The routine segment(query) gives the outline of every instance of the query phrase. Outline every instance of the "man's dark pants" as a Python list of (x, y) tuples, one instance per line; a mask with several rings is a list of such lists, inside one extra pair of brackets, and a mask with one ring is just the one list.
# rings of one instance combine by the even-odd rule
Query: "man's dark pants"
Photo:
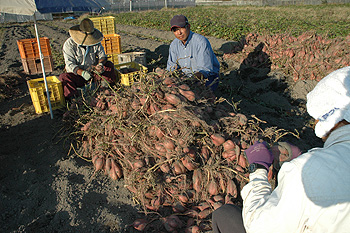
[(213, 233), (244, 233), (246, 232), (244, 228), (242, 214), (242, 210), (238, 207), (234, 205), (230, 204), (226, 204), (215, 210), (212, 214), (212, 223)]
[[(59, 76), (59, 80), (61, 81), (63, 88), (64, 95), (67, 99), (68, 98), (72, 97), (78, 93), (77, 88), (83, 87), (88, 83), (82, 76), (69, 72), (71, 73), (63, 73)], [(101, 74), (101, 77), (93, 72), (93, 81), (96, 82), (104, 80), (111, 84), (116, 82), (116, 75), (113, 62), (107, 61), (104, 66), (105, 71)]]

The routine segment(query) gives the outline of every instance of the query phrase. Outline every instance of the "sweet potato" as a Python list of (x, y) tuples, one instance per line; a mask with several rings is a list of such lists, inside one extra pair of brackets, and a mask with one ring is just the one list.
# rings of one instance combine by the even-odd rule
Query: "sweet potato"
[(110, 173), (108, 173), (112, 180), (117, 180), (119, 178), (116, 172), (114, 167), (108, 172)]
[(185, 229), (185, 233), (200, 233), (201, 231), (199, 227), (195, 225), (191, 226), (190, 226)]
[(133, 168), (135, 169), (139, 169), (143, 167), (144, 167), (145, 164), (143, 160), (137, 159), (139, 160), (135, 160), (133, 164)]
[(163, 173), (169, 173), (170, 171), (170, 167), (168, 163), (162, 163), (164, 164), (160, 165), (160, 168)]
[(200, 212), (199, 213), (198, 215), (199, 219), (204, 219), (208, 217), (212, 212), (213, 211), (209, 208), (207, 209), (206, 209)]
[(148, 223), (149, 222), (145, 219), (137, 219), (132, 223), (134, 224), (132, 224), (135, 229), (142, 232), (146, 227)]
[(88, 131), (92, 123), (90, 120), (89, 122), (87, 122), (82, 128), (81, 126), (81, 131)]
[(196, 163), (191, 159), (187, 156), (184, 156), (181, 160), (181, 161), (184, 166), (185, 167), (190, 171), (192, 171), (197, 168), (198, 168), (199, 164)]
[(175, 146), (172, 140), (165, 140), (163, 143), (164, 148), (169, 151), (173, 151), (175, 148)]
[(237, 197), (237, 189), (236, 185), (232, 179), (228, 179), (227, 182), (227, 194), (229, 194), (235, 198)]
[(163, 84), (167, 85), (170, 86), (168, 85), (173, 85), (174, 84), (174, 80), (169, 77), (165, 77), (163, 81)]
[(186, 173), (186, 169), (182, 163), (178, 161), (176, 161), (173, 163), (173, 167), (175, 175), (185, 174)]
[(163, 131), (159, 128), (156, 128), (155, 132), (157, 137), (159, 138), (157, 139), (162, 139), (165, 135)]
[(176, 95), (174, 94), (166, 93), (165, 95), (165, 99), (171, 104), (176, 106), (180, 104), (181, 103), (181, 99)]
[(180, 194), (179, 193), (178, 198), (182, 203), (187, 203), (189, 200), (188, 196), (185, 194)]
[(226, 159), (231, 157), (236, 156), (236, 154), (234, 150), (229, 150), (231, 151), (225, 151), (222, 153), (222, 157)]
[(247, 166), (247, 162), (245, 157), (242, 152), (238, 157), (238, 162), (237, 160), (238, 165), (239, 165), (244, 168), (248, 167)]
[(156, 143), (155, 145), (155, 149), (161, 154), (163, 154), (167, 152), (167, 151), (164, 147), (163, 145)]
[(98, 157), (95, 162), (94, 167), (95, 165), (95, 171), (99, 171), (100, 170), (104, 167), (105, 161), (105, 159), (101, 157)]
[(234, 143), (232, 140), (226, 140), (223, 144), (224, 149), (225, 151), (229, 151), (234, 150), (236, 145)]
[(190, 90), (190, 87), (186, 84), (181, 84), (179, 87), (179, 89), (186, 90), (186, 91)]
[(189, 90), (185, 90), (179, 89), (179, 93), (182, 95), (188, 100), (192, 102), (193, 101), (196, 99), (194, 92)]
[(209, 194), (212, 195), (218, 195), (219, 193), (219, 189), (218, 185), (214, 179), (212, 179), (209, 183), (208, 187), (207, 188)]
[(225, 138), (219, 134), (215, 133), (217, 134), (214, 134), (210, 136), (214, 145), (218, 146), (222, 145), (225, 141)]
[(107, 158), (105, 164), (104, 168), (106, 176), (107, 175), (109, 175), (110, 171), (112, 168), (112, 161), (111, 163), (112, 159), (113, 158)]
[(202, 177), (202, 173), (200, 169), (195, 169), (193, 172), (192, 180), (193, 182), (193, 187), (197, 192), (201, 192), (202, 190), (202, 182), (203, 178)]
[(213, 195), (213, 200), (216, 202), (224, 202), (224, 197), (221, 195), (215, 195), (214, 197)]
[(200, 202), (198, 206), (195, 207), (201, 211), (205, 210), (206, 209), (210, 208), (210, 204), (207, 202), (201, 202), (201, 204)]
[(123, 177), (123, 172), (121, 166), (114, 160), (112, 160), (112, 167), (114, 167), (114, 170), (119, 179)]
[(202, 157), (206, 160), (208, 160), (210, 155), (210, 151), (209, 151), (208, 147), (204, 146), (201, 148), (201, 153)]

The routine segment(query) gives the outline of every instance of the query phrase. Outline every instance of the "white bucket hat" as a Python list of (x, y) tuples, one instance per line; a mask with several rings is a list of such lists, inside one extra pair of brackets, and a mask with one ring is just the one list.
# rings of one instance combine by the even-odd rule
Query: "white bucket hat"
[(318, 120), (318, 121), (315, 127), (315, 133), (317, 137), (321, 138), (327, 135), (327, 134), (336, 124), (342, 120), (350, 121), (350, 66), (336, 70), (322, 79), (315, 87), (312, 91), (307, 94), (307, 104), (306, 104), (308, 113), (314, 118)]

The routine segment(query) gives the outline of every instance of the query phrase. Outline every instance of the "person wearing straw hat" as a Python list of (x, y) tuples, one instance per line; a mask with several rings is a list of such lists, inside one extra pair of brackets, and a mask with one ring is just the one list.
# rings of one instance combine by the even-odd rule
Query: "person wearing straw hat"
[(249, 183), (244, 186), (241, 192), (243, 203), (243, 211), (233, 205), (224, 205), (213, 212), (212, 216), (214, 233), (237, 232), (281, 233), (316, 232), (330, 232), (339, 233), (349, 232), (350, 216), (350, 78), (350, 66), (334, 71), (322, 79), (307, 96), (307, 101), (306, 105), (308, 113), (316, 120), (315, 134), (324, 141), (324, 146), (320, 148), (314, 148), (282, 164), (278, 174), (278, 185), (273, 191), (268, 180), (268, 169), (274, 160), (273, 151), (269, 150), (263, 142), (256, 142), (244, 152), (250, 165)]
[(83, 87), (90, 82), (95, 82), (99, 83), (103, 86), (113, 85), (116, 80), (116, 75), (114, 69), (114, 64), (110, 61), (107, 60), (107, 56), (101, 43), (103, 39), (103, 34), (95, 28), (93, 23), (89, 18), (84, 18), (79, 25), (72, 26), (69, 30), (70, 37), (65, 42), (63, 46), (63, 54), (64, 56), (66, 73), (62, 73), (59, 78), (63, 86), (64, 96), (68, 99), (75, 96), (78, 93), (77, 88)]
[(220, 63), (219, 63), (208, 39), (200, 34), (194, 33), (190, 30), (190, 25), (186, 16), (182, 15), (175, 15), (170, 21), (170, 28), (176, 38), (171, 42), (169, 49), (169, 55), (166, 69), (170, 71), (176, 70), (180, 70), (189, 75), (194, 75), (199, 78), (206, 80), (206, 86), (209, 86), (213, 91), (217, 89), (219, 81), (219, 75)]

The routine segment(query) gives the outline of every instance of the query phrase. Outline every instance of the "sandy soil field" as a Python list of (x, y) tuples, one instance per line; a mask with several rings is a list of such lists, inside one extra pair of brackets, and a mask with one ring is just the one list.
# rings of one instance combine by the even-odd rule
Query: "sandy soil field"
[[(50, 119), (50, 113), (36, 114), (30, 96), (26, 81), (42, 75), (25, 75), (16, 41), (20, 39), (33, 38), (35, 34), (32, 21), (27, 23), (13, 23), (1, 25), (0, 74), (0, 184), (0, 232), (9, 232), (136, 232), (130, 225), (137, 218), (143, 215), (133, 200), (133, 196), (124, 186), (123, 180), (115, 181), (101, 174), (92, 178), (93, 170), (92, 164), (83, 160), (70, 151), (70, 143), (64, 135), (66, 131), (62, 122), (63, 110), (54, 110), (54, 119)], [(321, 146), (322, 142), (316, 138), (310, 125), (310, 119), (305, 108), (306, 94), (315, 86), (316, 81), (302, 81), (294, 82), (290, 77), (264, 69), (240, 69), (240, 64), (234, 61), (224, 60), (222, 55), (229, 50), (235, 42), (209, 38), (221, 64), (221, 81), (217, 97), (227, 98), (237, 104), (238, 111), (248, 115), (253, 115), (265, 123), (266, 127), (274, 126), (293, 132), (296, 137), (291, 134), (286, 135), (286, 139), (297, 145), (304, 151), (316, 146)], [(164, 67), (167, 57), (169, 44), (173, 37), (172, 32), (121, 25), (117, 25), (117, 31), (121, 37), (122, 51), (146, 51), (148, 67), (151, 71), (155, 66)], [(68, 28), (78, 22), (58, 20), (49, 22), (38, 22), (39, 35), (50, 38), (53, 55), (60, 54), (64, 42), (68, 37)], [(64, 66), (56, 60), (54, 71), (46, 75), (58, 75), (63, 72)]]

